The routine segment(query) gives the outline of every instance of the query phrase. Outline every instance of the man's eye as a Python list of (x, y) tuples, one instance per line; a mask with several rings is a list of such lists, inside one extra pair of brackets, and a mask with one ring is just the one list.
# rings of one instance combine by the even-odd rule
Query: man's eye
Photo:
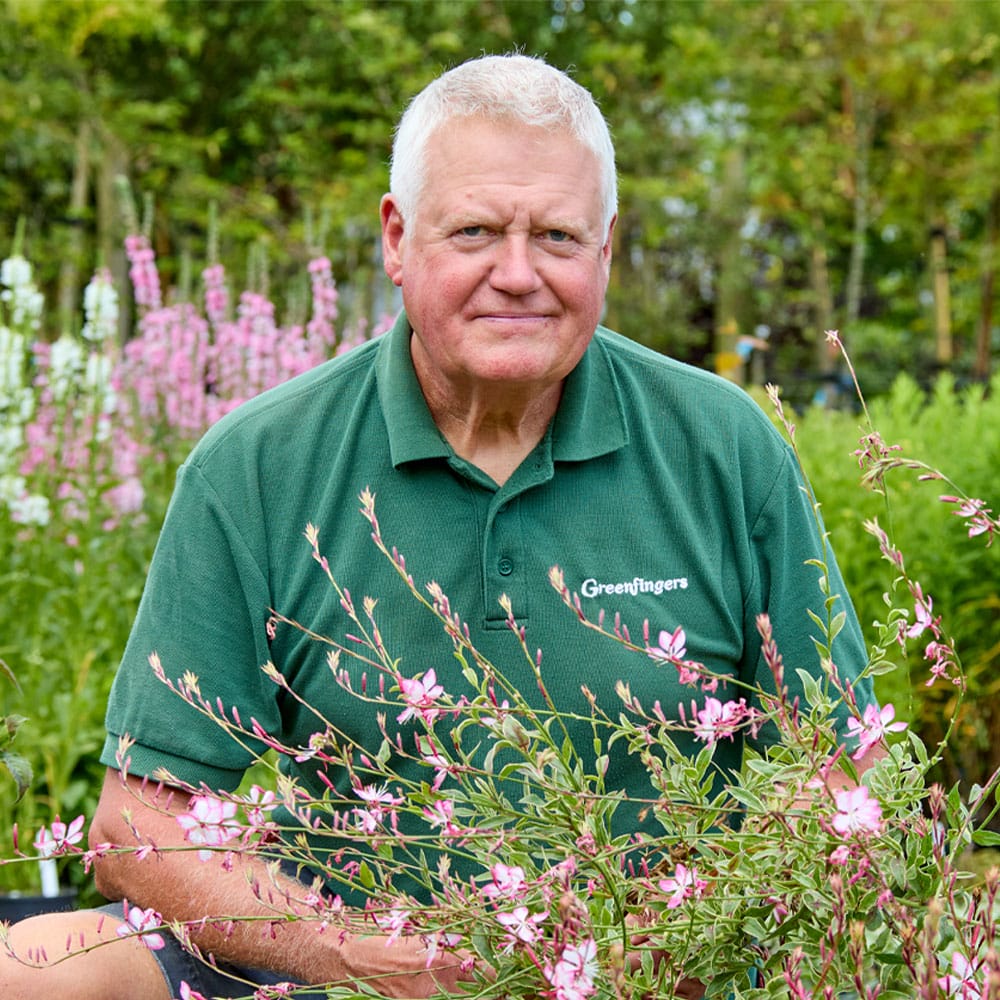
[(483, 235), (486, 231), (484, 226), (478, 225), (470, 225), (461, 228), (459, 231), (460, 235), (467, 237), (477, 237)]
[(568, 242), (572, 240), (572, 236), (568, 233), (557, 229), (547, 230), (547, 238), (553, 242), (560, 243)]

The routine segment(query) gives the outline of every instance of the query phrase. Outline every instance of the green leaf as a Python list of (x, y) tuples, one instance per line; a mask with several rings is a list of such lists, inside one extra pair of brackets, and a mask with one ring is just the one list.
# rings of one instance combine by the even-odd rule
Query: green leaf
[(842, 611), (833, 617), (830, 627), (829, 641), (832, 642), (841, 631), (843, 628), (846, 621), (846, 612)]
[(755, 813), (764, 813), (766, 810), (763, 801), (757, 796), (744, 787), (738, 786), (729, 786), (729, 794), (740, 803), (746, 806)]
[(367, 889), (373, 889), (376, 883), (375, 878), (367, 862), (362, 861), (359, 866), (358, 874), (363, 887)]
[(7, 768), (14, 779), (18, 789), (16, 801), (20, 800), (27, 790), (31, 783), (33, 775), (31, 766), (27, 759), (20, 754), (9, 751), (3, 751), (0, 755), (0, 760)]
[(822, 693), (819, 680), (817, 678), (806, 671), (800, 669), (795, 672), (798, 674), (803, 690), (803, 694), (807, 703), (811, 706), (817, 705), (822, 699)]
[(980, 846), (989, 847), (996, 847), (1000, 846), (1000, 834), (989, 830), (978, 830), (973, 833), (972, 839), (974, 843)]
[(4, 717), (4, 728), (6, 732), (3, 736), (3, 744), (0, 745), (5, 745), (14, 739), (20, 726), (27, 721), (26, 717), (14, 714)]

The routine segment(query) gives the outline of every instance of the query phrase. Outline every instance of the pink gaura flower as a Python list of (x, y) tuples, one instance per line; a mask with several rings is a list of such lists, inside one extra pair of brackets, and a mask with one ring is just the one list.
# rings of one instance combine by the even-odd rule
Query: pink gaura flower
[(202, 993), (196, 990), (192, 989), (186, 981), (182, 981), (179, 990), (179, 1000), (207, 1000)]
[(958, 497), (943, 495), (939, 500), (949, 503), (956, 503), (960, 506), (952, 513), (965, 519), (970, 538), (985, 534), (987, 538), (987, 547), (992, 544), (994, 533), (1000, 529), (1000, 521), (992, 517), (992, 510), (986, 506), (982, 499), (974, 498), (963, 499)]
[(540, 935), (539, 925), (545, 920), (547, 915), (543, 913), (531, 914), (527, 907), (519, 904), (512, 912), (497, 913), (496, 920), (506, 929), (506, 943), (503, 950), (509, 953), (518, 943), (529, 944), (535, 943)]
[(435, 772), (434, 782), (431, 787), (434, 792), (438, 791), (446, 778), (456, 770), (455, 766), (446, 756), (439, 752), (429, 736), (425, 734), (416, 734), (416, 746), (424, 763), (434, 768)]
[(959, 998), (959, 1000), (982, 1000), (984, 983), (977, 981), (977, 974), (982, 978), (980, 973), (976, 966), (963, 955), (957, 952), (952, 955), (951, 966), (952, 971), (941, 978), (939, 982), (949, 998)]
[(432, 827), (441, 827), (443, 835), (450, 837), (459, 836), (462, 832), (461, 828), (454, 823), (454, 804), (451, 800), (443, 799), (435, 802), (430, 806), (424, 807), (423, 814)]
[(367, 804), (368, 808), (357, 808), (353, 810), (362, 832), (372, 834), (376, 832), (380, 825), (389, 820), (394, 820), (396, 813), (396, 807), (403, 802), (403, 798), (394, 796), (388, 789), (387, 784), (380, 787), (372, 785), (366, 785), (355, 789), (355, 794)]
[(266, 790), (255, 784), (244, 798), (244, 807), (249, 827), (255, 830), (263, 829), (268, 825), (267, 814), (274, 810), (278, 804), (273, 790)]
[(881, 709), (872, 704), (866, 706), (861, 720), (852, 717), (847, 720), (847, 728), (851, 736), (857, 736), (859, 743), (857, 751), (852, 755), (853, 759), (859, 759), (865, 755), (870, 748), (883, 742), (887, 733), (904, 731), (908, 725), (903, 721), (893, 722), (895, 715), (894, 707), (890, 702)]
[(924, 685), (930, 687), (940, 678), (950, 680), (956, 684), (961, 684), (961, 676), (952, 676), (952, 671), (956, 669), (954, 650), (946, 643), (932, 640), (925, 649), (925, 658), (930, 664), (930, 676)]
[(672, 632), (665, 630), (660, 631), (657, 646), (647, 646), (646, 652), (652, 659), (673, 664), (678, 669), (678, 681), (685, 686), (693, 685), (701, 682), (704, 690), (713, 691), (718, 687), (718, 680), (708, 675), (703, 664), (684, 658), (686, 654), (686, 634), (683, 628), (679, 626)]
[(679, 626), (672, 632), (665, 630), (660, 630), (657, 647), (647, 647), (646, 653), (653, 659), (674, 662), (683, 658), (686, 653), (686, 634), (683, 628)]
[(44, 826), (40, 829), (34, 841), (33, 846), (43, 857), (48, 857), (66, 852), (70, 848), (82, 840), (83, 834), (84, 816), (80, 815), (69, 824), (63, 823), (57, 814), (51, 825), (51, 832)]
[[(713, 697), (706, 697), (704, 708), (700, 710), (692, 702), (692, 712), (696, 717), (693, 730), (695, 737), (708, 743), (712, 743), (722, 738), (733, 740), (736, 733), (747, 721), (753, 722), (754, 710), (747, 705), (744, 698), (723, 702)], [(683, 704), (680, 707), (682, 719), (684, 715)]]
[(388, 932), (386, 947), (390, 946), (405, 932), (413, 928), (410, 919), (410, 911), (398, 907), (394, 907), (386, 913), (378, 913), (374, 914), (375, 921), (382, 930)]
[(936, 633), (936, 624), (932, 614), (933, 604), (932, 597), (924, 596), (919, 583), (914, 583), (913, 588), (913, 594), (915, 602), (915, 622), (905, 630), (905, 635), (911, 638), (917, 637), (929, 628)]
[(841, 844), (831, 852), (828, 858), (829, 863), (839, 866), (847, 865), (850, 861), (852, 856), (850, 848), (847, 845)]
[[(241, 827), (234, 817), (237, 809), (236, 802), (224, 801), (212, 795), (196, 795), (191, 798), (188, 811), (177, 815), (177, 821), (185, 831), (186, 839), (191, 843), (214, 847), (220, 846), (240, 835)], [(198, 852), (199, 857), (203, 862), (211, 857), (211, 851), (204, 849)]]
[(666, 904), (668, 909), (678, 908), (686, 899), (700, 897), (707, 886), (707, 882), (698, 877), (697, 869), (693, 867), (689, 869), (684, 864), (680, 863), (676, 867), (673, 877), (663, 878), (658, 883), (660, 890), (671, 895)]
[(848, 837), (854, 834), (862, 835), (880, 832), (882, 824), (882, 815), (880, 803), (871, 797), (866, 786), (860, 785), (854, 788), (838, 790), (835, 794), (837, 812), (832, 820), (833, 829), (843, 837)]
[(436, 682), (436, 673), (432, 667), (420, 678), (399, 678), (399, 685), (403, 700), (407, 706), (397, 717), (397, 722), (403, 723), (417, 716), (431, 726), (441, 712), (440, 708), (435, 706), (435, 702), (445, 693), (443, 687)]
[(154, 930), (164, 924), (161, 914), (152, 908), (143, 909), (135, 906), (129, 906), (128, 901), (123, 901), (125, 921), (116, 928), (116, 932), (119, 937), (126, 937), (138, 934), (142, 943), (151, 950), (159, 950), (165, 946), (165, 941), (162, 935)]
[(595, 992), (594, 979), (597, 972), (596, 953), (596, 944), (591, 938), (580, 943), (564, 948), (554, 967), (546, 965), (542, 973), (551, 986), (553, 1000), (585, 1000)]
[(523, 897), (527, 890), (523, 869), (519, 866), (509, 866), (503, 863), (497, 863), (489, 869), (494, 882), (483, 886), (482, 893), (488, 898), (495, 900), (499, 898), (517, 899)]

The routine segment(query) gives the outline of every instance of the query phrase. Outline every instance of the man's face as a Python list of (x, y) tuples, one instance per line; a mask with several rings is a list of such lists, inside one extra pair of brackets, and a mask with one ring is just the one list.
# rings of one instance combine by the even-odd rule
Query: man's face
[(579, 361), (599, 320), (609, 275), (613, 225), (603, 228), (600, 175), (597, 157), (569, 135), (515, 124), (461, 118), (440, 128), (428, 142), (426, 179), (413, 218), (402, 218), (391, 195), (384, 197), (381, 211), (386, 272), (401, 289), (406, 313), (415, 333), (411, 349), (420, 383), (459, 398), (482, 389), (513, 388), (543, 389), (559, 383)]

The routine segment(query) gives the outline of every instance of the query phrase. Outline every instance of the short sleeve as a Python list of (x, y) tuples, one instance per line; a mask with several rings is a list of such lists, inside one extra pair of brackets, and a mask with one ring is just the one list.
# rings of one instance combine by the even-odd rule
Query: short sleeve
[[(745, 626), (749, 647), (755, 659), (755, 682), (761, 689), (773, 691), (775, 686), (772, 671), (762, 654), (756, 619), (763, 612), (769, 616), (774, 638), (784, 666), (784, 680), (791, 698), (805, 695), (797, 670), (820, 676), (820, 656), (815, 642), (823, 636), (809, 612), (826, 621), (825, 597), (819, 584), (824, 571), (811, 561), (819, 559), (825, 563), (830, 593), (836, 597), (830, 615), (844, 614), (844, 624), (833, 643), (833, 659), (840, 681), (851, 686), (861, 708), (875, 699), (869, 678), (859, 679), (868, 661), (862, 630), (820, 516), (815, 511), (793, 455), (788, 450), (765, 503), (750, 533), (758, 575), (754, 596), (746, 608)], [(843, 734), (851, 710), (841, 702), (834, 712), (838, 732)], [(765, 727), (762, 743), (773, 742), (776, 735), (772, 727)], [(831, 690), (832, 699), (837, 700), (837, 692)]]
[(244, 725), (255, 719), (268, 731), (278, 730), (277, 689), (260, 668), (268, 659), (266, 628), (269, 605), (266, 577), (248, 539), (197, 466), (182, 467), (149, 572), (137, 616), (111, 694), (106, 718), (107, 738), (101, 760), (113, 767), (120, 737), (126, 734), (136, 742), (130, 751), (130, 773), (149, 774), (162, 766), (183, 781), (223, 788), (235, 788), (254, 755), (202, 711), (189, 704), (154, 674), (149, 657), (155, 652), (167, 679), (176, 683), (185, 673), (197, 676), (214, 712), (238, 710)]

